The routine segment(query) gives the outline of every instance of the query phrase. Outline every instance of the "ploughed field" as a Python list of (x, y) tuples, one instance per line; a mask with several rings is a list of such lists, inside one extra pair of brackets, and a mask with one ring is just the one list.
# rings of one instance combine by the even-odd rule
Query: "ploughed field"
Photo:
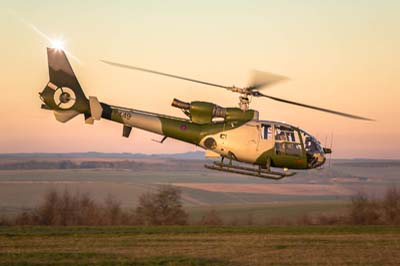
[(346, 211), (350, 197), (362, 191), (380, 198), (389, 186), (399, 185), (400, 161), (378, 160), (332, 160), (325, 168), (306, 171), (299, 171), (297, 175), (277, 181), (211, 171), (204, 168), (203, 164), (211, 162), (185, 154), (176, 158), (172, 154), (166, 157), (123, 154), (97, 154), (0, 154), (0, 216), (12, 216), (33, 208), (42, 202), (44, 194), (51, 190), (87, 193), (95, 200), (101, 202), (109, 195), (113, 195), (125, 209), (133, 209), (137, 206), (140, 195), (155, 190), (163, 183), (178, 187), (182, 192), (182, 203), (190, 215), (190, 223), (197, 223), (203, 215), (212, 209), (216, 210), (226, 224), (247, 224), (250, 219), (252, 224), (263, 225), (269, 221), (283, 218), (296, 221), (306, 215), (333, 214), (341, 214)]
[(315, 265), (400, 265), (400, 227), (376, 226), (322, 226), (240, 227), (212, 227), (182, 226), (180, 227), (0, 227), (0, 265), (124, 265)]
[(139, 196), (144, 193), (155, 189), (161, 184), (168, 184), (178, 187), (182, 190), (183, 204), (189, 208), (200, 208), (212, 206), (231, 205), (254, 205), (287, 202), (323, 201), (328, 202), (339, 202), (348, 201), (350, 197), (360, 191), (369, 192), (377, 197), (381, 196), (388, 186), (399, 184), (400, 161), (376, 160), (333, 160), (323, 169), (304, 171), (299, 171), (297, 175), (278, 181), (225, 173), (215, 172), (205, 169), (203, 165), (210, 162), (200, 159), (163, 158), (151, 156), (143, 158), (134, 155), (90, 154), (91, 157), (81, 157), (84, 155), (64, 154), (58, 155), (54, 154), (0, 155), (0, 214), (12, 214), (36, 206), (47, 191), (54, 189), (76, 191), (90, 194), (96, 199), (101, 201), (109, 194), (116, 196), (121, 202), (123, 207), (130, 208), (135, 207)]

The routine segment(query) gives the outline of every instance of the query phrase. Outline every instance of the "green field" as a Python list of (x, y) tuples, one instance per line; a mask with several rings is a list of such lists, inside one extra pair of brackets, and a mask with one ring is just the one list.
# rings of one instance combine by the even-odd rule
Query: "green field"
[(353, 227), (346, 226), (270, 227), (206, 227), (185, 226), (181, 227), (18, 227), (0, 227), (0, 265), (124, 265), (379, 265), (400, 265), (400, 227), (375, 226)]
[(195, 223), (199, 221), (203, 215), (210, 211), (210, 209), (215, 210), (224, 223), (225, 224), (252, 225), (279, 224), (287, 222), (295, 222), (306, 215), (310, 217), (322, 215), (339, 215), (347, 213), (350, 202), (346, 201), (313, 201), (295, 202), (289, 201), (287, 202), (268, 203), (258, 204), (249, 204), (215, 205), (211, 207), (207, 206), (195, 206), (186, 209), (190, 215), (189, 220), (190, 223)]
[[(330, 215), (340, 215), (348, 211), (349, 197), (359, 191), (366, 191), (379, 198), (388, 186), (400, 183), (398, 176), (400, 169), (398, 164), (362, 162), (344, 160), (329, 168), (299, 173), (295, 176), (278, 182), (250, 177), (210, 172), (204, 169), (202, 161), (164, 161), (164, 165), (153, 167), (158, 160), (147, 159), (140, 169), (17, 169), (0, 171), (0, 215), (11, 216), (40, 205), (47, 190), (88, 192), (95, 201), (103, 201), (109, 193), (117, 197), (124, 209), (134, 209), (137, 205), (139, 196), (147, 192), (156, 190), (160, 184), (175, 184), (181, 189), (184, 208), (189, 212), (189, 224), (198, 224), (202, 217), (212, 209), (216, 211), (225, 224), (237, 226), (213, 227), (202, 226), (162, 227), (0, 227), (0, 266), (19, 265), (214, 265), (375, 265), (400, 265), (400, 227), (380, 226), (282, 226), (307, 216)], [(260, 226), (266, 224), (277, 224), (281, 226)]]

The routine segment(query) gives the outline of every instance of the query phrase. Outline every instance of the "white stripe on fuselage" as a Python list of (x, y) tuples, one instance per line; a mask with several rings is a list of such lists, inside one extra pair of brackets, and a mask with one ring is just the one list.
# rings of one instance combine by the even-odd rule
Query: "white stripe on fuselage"
[(203, 138), (200, 142), (200, 146), (206, 149), (208, 148), (203, 144), (207, 138), (212, 138), (217, 142), (216, 148), (211, 151), (213, 151), (220, 154), (224, 156), (228, 156), (228, 153), (231, 152), (235, 155), (238, 160), (243, 162), (254, 163), (259, 156), (266, 151), (272, 149), (274, 146), (274, 140), (272, 139), (270, 140), (262, 139), (260, 135), (260, 123), (256, 122), (249, 122), (239, 127), (231, 130), (229, 130), (220, 132), (216, 134), (209, 135)]
[(119, 111), (122, 118), (124, 124), (130, 126), (148, 131), (158, 134), (163, 135), (162, 128), (162, 124), (160, 119), (156, 116), (152, 116), (150, 115), (133, 112)]

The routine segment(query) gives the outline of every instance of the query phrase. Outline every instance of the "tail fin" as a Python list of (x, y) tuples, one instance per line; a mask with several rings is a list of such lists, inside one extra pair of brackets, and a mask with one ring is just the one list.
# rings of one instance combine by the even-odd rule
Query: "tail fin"
[[(88, 119), (94, 120), (91, 116), (93, 107), (97, 108), (96, 113), (98, 114), (100, 104), (95, 97), (90, 97), (90, 102), (86, 97), (76, 77), (64, 51), (53, 48), (47, 48), (49, 75), (50, 80), (49, 82), (41, 93), (39, 93), (43, 103), (42, 108), (46, 109), (53, 110), (57, 120), (61, 122), (65, 122), (71, 119), (81, 113), (85, 114), (85, 118)], [(97, 114), (96, 119), (100, 119)]]

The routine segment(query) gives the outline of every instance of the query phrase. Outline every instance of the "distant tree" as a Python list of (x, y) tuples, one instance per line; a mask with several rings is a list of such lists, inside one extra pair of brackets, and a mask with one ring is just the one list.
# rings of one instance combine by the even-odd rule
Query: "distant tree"
[(61, 161), (59, 164), (59, 169), (71, 169), (76, 168), (76, 164), (70, 161)]
[(105, 218), (103, 222), (107, 225), (114, 225), (123, 224), (125, 221), (124, 216), (124, 212), (121, 207), (121, 202), (116, 199), (115, 197), (110, 194), (106, 197), (106, 198), (104, 202), (103, 215), (101, 215)]
[(382, 203), (384, 212), (385, 222), (388, 224), (400, 224), (400, 188), (395, 186), (393, 186), (387, 189)]
[(6, 217), (3, 215), (1, 215), (0, 218), (0, 226), (7, 226), (12, 224), (11, 220)]
[(360, 225), (367, 224), (377, 224), (382, 223), (381, 219), (380, 206), (379, 202), (375, 199), (371, 199), (366, 193), (361, 193), (361, 192), (356, 195), (352, 197), (349, 218), (351, 223)]
[(306, 213), (301, 216), (297, 218), (296, 223), (296, 224), (301, 225), (311, 225), (316, 223), (313, 221), (313, 217), (310, 216), (310, 214)]
[(213, 225), (211, 226), (221, 225), (223, 224), (223, 220), (222, 219), (219, 215), (216, 210), (213, 209), (209, 211), (204, 215), (203, 216), (200, 222), (203, 225)]
[(46, 225), (50, 226), (89, 225), (107, 225), (134, 224), (134, 217), (130, 212), (122, 210), (120, 202), (110, 195), (105, 199), (104, 204), (97, 203), (86, 193), (81, 193), (77, 192), (72, 194), (67, 190), (60, 192), (56, 190), (51, 190), (46, 193), (43, 201), (39, 206), (28, 212), (22, 213), (15, 218), (15, 223), (19, 225)]
[(246, 220), (245, 225), (254, 225), (254, 217), (252, 213), (250, 213), (247, 215), (247, 219)]
[(139, 204), (135, 211), (136, 217), (139, 223), (146, 225), (182, 225), (187, 224), (188, 214), (184, 210), (182, 206), (181, 199), (181, 191), (177, 188), (170, 186), (162, 186), (155, 192), (149, 192), (144, 194), (140, 196), (139, 200)]

